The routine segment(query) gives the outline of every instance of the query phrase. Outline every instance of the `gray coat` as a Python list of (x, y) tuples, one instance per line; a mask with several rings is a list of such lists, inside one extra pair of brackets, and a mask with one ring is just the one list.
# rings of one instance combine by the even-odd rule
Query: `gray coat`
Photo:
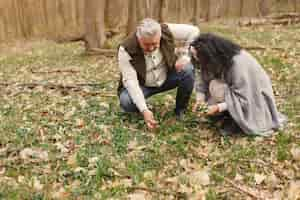
[(267, 136), (271, 134), (275, 130), (281, 127), (287, 120), (285, 116), (278, 112), (276, 106), (272, 88), (271, 80), (264, 70), (254, 57), (244, 50), (242, 50), (239, 54), (233, 57), (233, 65), (225, 76), (225, 81), (228, 85), (225, 89), (225, 101), (227, 104), (228, 110), (231, 116), (243, 131), (248, 134)]

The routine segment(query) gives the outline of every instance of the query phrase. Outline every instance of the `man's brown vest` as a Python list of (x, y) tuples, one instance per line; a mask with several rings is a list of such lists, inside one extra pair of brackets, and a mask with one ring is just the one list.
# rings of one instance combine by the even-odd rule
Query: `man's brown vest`
[[(137, 73), (138, 80), (140, 85), (144, 85), (145, 84), (146, 76), (146, 64), (143, 51), (138, 42), (138, 40), (136, 36), (136, 32), (127, 37), (124, 42), (119, 45), (123, 47), (125, 47), (124, 48), (132, 58), (130, 62), (136, 71)], [(163, 58), (163, 59), (169, 70), (173, 69), (176, 61), (175, 48), (175, 41), (173, 35), (166, 24), (161, 24), (162, 34), (160, 42), (160, 48)], [(123, 87), (122, 80), (122, 76), (119, 83), (118, 92), (119, 95)]]

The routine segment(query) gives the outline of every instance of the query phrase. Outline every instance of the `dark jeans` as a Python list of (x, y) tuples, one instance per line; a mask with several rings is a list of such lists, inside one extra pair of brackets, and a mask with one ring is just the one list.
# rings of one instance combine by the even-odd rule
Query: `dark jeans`
[[(140, 86), (143, 92), (145, 99), (155, 94), (167, 91), (172, 89), (177, 88), (176, 103), (175, 113), (178, 114), (186, 109), (188, 105), (189, 100), (193, 90), (194, 84), (194, 70), (192, 64), (187, 64), (181, 72), (177, 72), (173, 70), (168, 73), (166, 81), (159, 87), (148, 87)], [(139, 112), (136, 106), (133, 102), (127, 90), (123, 89), (120, 94), (119, 98), (120, 100), (120, 104), (124, 111), (129, 112)]]

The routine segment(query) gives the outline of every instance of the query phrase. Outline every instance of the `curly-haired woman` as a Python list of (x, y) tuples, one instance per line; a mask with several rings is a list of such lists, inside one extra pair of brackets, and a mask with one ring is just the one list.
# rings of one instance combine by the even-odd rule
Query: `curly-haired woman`
[(204, 102), (208, 102), (208, 115), (217, 116), (225, 118), (222, 130), (224, 134), (227, 134), (241, 131), (247, 134), (267, 136), (272, 134), (274, 130), (280, 129), (287, 120), (285, 116), (278, 112), (275, 103), (271, 80), (262, 67), (253, 56), (236, 44), (222, 37), (207, 33), (205, 34), (200, 34), (191, 44), (190, 48), (192, 56), (192, 61), (196, 69), (196, 102), (193, 107), (193, 111), (196, 111), (198, 106)]

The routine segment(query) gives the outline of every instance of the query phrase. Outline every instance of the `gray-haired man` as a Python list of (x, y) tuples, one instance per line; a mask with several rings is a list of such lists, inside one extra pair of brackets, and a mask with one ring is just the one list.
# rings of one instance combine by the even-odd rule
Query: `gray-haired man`
[(193, 90), (194, 82), (194, 77), (193, 66), (191, 65), (189, 56), (185, 55), (178, 58), (175, 54), (175, 41), (184, 41), (186, 52), (190, 43), (199, 33), (199, 29), (195, 26), (183, 24), (160, 24), (152, 19), (148, 18), (141, 21), (137, 28), (137, 30), (121, 43), (118, 53), (118, 62), (121, 73), (121, 78), (118, 90), (120, 100), (120, 104), (123, 110), (127, 112), (138, 112), (142, 113), (147, 127), (151, 129), (156, 127), (157, 122), (154, 118), (152, 111), (147, 107), (145, 99), (155, 94), (176, 88), (177, 89), (175, 113), (177, 118), (181, 118), (188, 105), (189, 100)]

